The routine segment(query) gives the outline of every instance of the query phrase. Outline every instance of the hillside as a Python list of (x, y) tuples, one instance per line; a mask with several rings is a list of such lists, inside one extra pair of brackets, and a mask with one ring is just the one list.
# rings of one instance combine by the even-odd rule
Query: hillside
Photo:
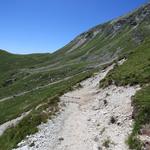
[[(96, 73), (106, 68), (115, 62), (114, 70), (113, 68), (100, 83), (100, 88), (106, 88), (112, 85), (118, 86), (135, 86), (140, 85), (141, 89), (135, 95), (132, 102), (134, 107), (133, 116), (135, 123), (132, 133), (128, 140), (128, 143), (131, 149), (135, 149), (140, 150), (143, 144), (138, 137), (141, 129), (145, 130), (149, 133), (150, 128), (146, 129), (145, 125), (149, 125), (150, 111), (150, 92), (149, 88), (150, 78), (150, 3), (142, 6), (129, 14), (97, 26), (85, 32), (78, 36), (68, 44), (52, 54), (47, 53), (43, 54), (18, 55), (9, 53), (3, 50), (0, 50), (0, 109), (0, 124), (3, 124), (22, 115), (22, 113), (30, 111), (17, 125), (6, 130), (0, 138), (0, 148), (3, 150), (8, 150), (13, 148), (26, 137), (26, 135), (32, 134), (38, 131), (37, 126), (58, 112), (59, 98), (66, 92), (74, 90), (76, 84), (76, 87), (81, 88), (80, 82), (92, 76)], [(118, 61), (123, 59), (127, 60), (121, 65), (118, 65)]]
[[(26, 86), (23, 84), (25, 79), (31, 83), (33, 78), (40, 83), (43, 84), (42, 82), (50, 82), (50, 80), (56, 81), (57, 80), (80, 72), (85, 70), (94, 68), (104, 63), (104, 64), (110, 62), (118, 57), (126, 56), (132, 52), (146, 40), (148, 40), (150, 35), (149, 26), (150, 17), (149, 10), (149, 4), (142, 7), (136, 11), (128, 15), (124, 16), (120, 18), (95, 27), (86, 32), (83, 33), (77, 37), (67, 45), (61, 49), (52, 54), (22, 55), (15, 55), (7, 53), (2, 53), (0, 57), (1, 75), (0, 86), (6, 85), (8, 80), (12, 80), (12, 84), (8, 87), (7, 86), (7, 94), (1, 89), (0, 98), (4, 97), (14, 94), (8, 91), (9, 87), (17, 90), (13, 91), (13, 92), (17, 93), (30, 89), (26, 80)], [(21, 87), (19, 91), (15, 88), (19, 83)], [(32, 88), (39, 85), (34, 83)], [(60, 73), (62, 76), (61, 78)]]

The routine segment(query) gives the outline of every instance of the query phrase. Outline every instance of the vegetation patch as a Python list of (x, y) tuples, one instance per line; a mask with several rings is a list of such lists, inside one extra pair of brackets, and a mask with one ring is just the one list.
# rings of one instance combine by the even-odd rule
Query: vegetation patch
[[(24, 118), (23, 119), (19, 124), (14, 127), (12, 127), (6, 130), (2, 136), (0, 138), (0, 146), (1, 150), (10, 150), (18, 145), (16, 144), (18, 143), (28, 135), (32, 134), (38, 131), (38, 130), (37, 126), (41, 124), (41, 122), (46, 122), (48, 118), (55, 114), (56, 110), (57, 101), (58, 101), (57, 97), (55, 97), (48, 102), (46, 107), (51, 109), (51, 111), (45, 112), (44, 109), (37, 110), (33, 110), (29, 115)], [(54, 100), (55, 102), (55, 103), (53, 102)]]
[(132, 133), (129, 137), (127, 142), (128, 142), (129, 145), (131, 149), (140, 150), (141, 150), (141, 148), (143, 144), (138, 138), (137, 136), (139, 135), (140, 129), (141, 129), (143, 125), (148, 124), (150, 123), (150, 86), (145, 86), (147, 87), (143, 87), (143, 89), (137, 92), (135, 96), (133, 98), (134, 111), (133, 116), (135, 120), (135, 121)]
[(113, 143), (109, 140), (111, 139), (108, 139), (104, 140), (104, 141), (102, 145), (106, 148), (109, 148), (111, 146), (109, 145)]
[[(48, 118), (52, 117), (58, 110), (59, 95), (60, 96), (71, 89), (72, 91), (72, 86), (73, 86), (78, 83), (85, 79), (90, 77), (93, 74), (91, 70), (91, 72), (85, 72), (75, 76), (70, 79), (67, 80), (52, 86), (47, 89), (40, 91), (35, 93), (35, 95), (39, 93), (39, 95), (35, 97), (32, 95), (30, 99), (28, 103), (23, 103), (28, 101), (24, 99), (23, 100), (22, 102), (21, 99), (14, 99), (15, 105), (8, 105), (11, 100), (2, 103), (4, 107), (9, 107), (5, 109), (1, 107), (0, 108), (6, 113), (3, 113), (3, 118), (1, 119), (1, 123), (6, 121), (17, 117), (17, 115), (25, 111), (25, 110), (15, 107), (16, 104), (18, 106), (24, 106), (20, 108), (27, 108), (25, 109), (27, 110), (32, 108), (32, 112), (27, 116), (18, 124), (14, 127), (8, 128), (0, 138), (0, 149), (3, 150), (10, 150), (15, 147), (16, 147), (18, 143), (22, 140), (28, 135), (32, 134), (38, 131), (37, 125), (38, 126), (42, 122), (46, 122)], [(29, 97), (24, 96), (20, 98), (27, 98)], [(35, 98), (35, 99), (36, 100), (32, 99), (31, 98)]]
[(136, 49), (134, 51), (128, 58), (128, 59), (124, 64), (120, 66), (116, 65), (113, 70), (109, 72), (107, 76), (100, 82), (100, 87), (105, 87), (113, 83), (118, 86), (127, 85), (134, 85), (138, 84), (142, 85), (150, 82), (150, 52), (149, 43), (150, 41), (148, 39), (148, 41), (144, 43)]

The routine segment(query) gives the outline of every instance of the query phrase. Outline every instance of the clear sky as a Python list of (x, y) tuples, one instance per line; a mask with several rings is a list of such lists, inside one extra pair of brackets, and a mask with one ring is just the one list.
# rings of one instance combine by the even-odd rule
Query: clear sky
[(8, 51), (14, 53), (21, 53), (19, 54), (28, 53), (34, 53), (52, 52), (60, 48), (66, 44), (70, 41), (76, 36), (82, 32), (96, 25), (112, 19), (127, 13), (134, 9), (138, 7), (149, 0), (0, 0), (0, 48)]

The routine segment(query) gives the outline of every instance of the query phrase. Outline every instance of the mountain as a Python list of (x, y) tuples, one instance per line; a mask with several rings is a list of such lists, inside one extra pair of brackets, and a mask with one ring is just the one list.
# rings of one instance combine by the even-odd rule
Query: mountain
[[(39, 84), (41, 82), (39, 78), (36, 74), (50, 74), (51, 70), (55, 70), (55, 72), (62, 70), (63, 74), (62, 78), (69, 76), (70, 74), (74, 74), (88, 69), (94, 68), (98, 66), (112, 61), (119, 57), (120, 58), (126, 56), (131, 53), (146, 40), (148, 43), (149, 33), (149, 20), (150, 22), (149, 4), (147, 4), (130, 14), (97, 26), (93, 28), (88, 31), (83, 33), (77, 37), (67, 45), (61, 49), (52, 54), (21, 55), (5, 54), (1, 55), (0, 64), (2, 70), (1, 75), (0, 85), (5, 84), (4, 82), (14, 77), (11, 77), (12, 73), (18, 81), (14, 84), (21, 82), (22, 77), (28, 79), (28, 77), (31, 78), (36, 76), (37, 80), (39, 80)], [(0, 93), (0, 97), (4, 97), (7, 96)], [(56, 81), (57, 79), (53, 76), (52, 80)], [(25, 86), (20, 89), (24, 91)], [(60, 79), (62, 77), (56, 77)]]
[[(2, 113), (0, 115), (0, 125), (19, 116), (24, 112), (31, 110), (33, 111), (29, 116), (32, 122), (21, 123), (17, 126), (18, 136), (10, 140), (10, 135), (15, 135), (16, 128), (9, 129), (0, 139), (0, 145), (3, 144), (4, 149), (10, 149), (23, 139), (27, 134), (34, 133), (37, 125), (45, 119), (45, 116), (40, 113), (50, 105), (55, 106), (58, 101), (58, 97), (67, 91), (72, 89), (75, 84), (90, 76), (95, 72), (104, 68), (110, 64), (124, 58), (128, 60), (121, 66), (116, 65), (114, 69), (110, 71), (100, 84), (100, 87), (106, 87), (113, 83), (119, 86), (134, 85), (138, 84), (142, 86), (142, 90), (135, 96), (133, 104), (135, 109), (134, 118), (138, 117), (142, 119), (137, 120), (132, 136), (130, 138), (129, 145), (134, 149), (139, 146), (136, 138), (135, 138), (140, 129), (143, 124), (149, 123), (150, 109), (149, 85), (150, 79), (150, 3), (144, 5), (132, 12), (126, 15), (97, 26), (81, 34), (64, 47), (53, 53), (22, 55), (12, 54), (0, 49), (0, 109)], [(43, 102), (46, 103), (44, 107), (37, 111), (36, 107)], [(6, 139), (9, 140), (9, 144), (4, 142)], [(32, 118), (32, 115), (38, 117)], [(27, 130), (29, 126), (31, 130)]]

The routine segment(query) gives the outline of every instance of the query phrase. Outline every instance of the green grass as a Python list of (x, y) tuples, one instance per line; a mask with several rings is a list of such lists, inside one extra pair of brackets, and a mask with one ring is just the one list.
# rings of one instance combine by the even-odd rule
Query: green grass
[[(20, 114), (25, 111), (32, 109), (32, 112), (20, 122), (17, 126), (7, 129), (4, 133), (0, 138), (0, 150), (10, 150), (14, 147), (16, 147), (18, 143), (28, 135), (37, 132), (37, 127), (41, 122), (45, 122), (48, 118), (55, 114), (55, 113), (58, 109), (57, 110), (57, 105), (59, 101), (58, 97), (62, 95), (64, 93), (70, 90), (72, 90), (72, 88), (75, 84), (79, 83), (83, 80), (90, 77), (92, 74), (93, 76), (93, 71), (89, 72), (82, 73), (73, 77), (72, 78), (62, 82), (49, 87), (50, 88), (39, 90), (38, 92), (31, 94), (33, 95), (28, 95), (28, 94), (22, 97), (19, 97), (11, 101), (11, 100), (6, 101), (1, 103), (0, 108), (2, 112), (0, 115), (1, 120), (1, 124), (8, 120), (15, 118)], [(52, 110), (51, 113), (41, 113), (47, 109), (45, 108), (49, 108)], [(35, 110), (36, 106), (38, 106), (38, 104), (44, 104), (37, 110)]]
[(133, 131), (131, 135), (129, 136), (128, 141), (127, 141), (131, 149), (140, 150), (141, 150), (142, 144), (138, 138), (137, 137), (138, 134), (143, 125), (148, 123), (149, 125), (150, 121), (150, 84), (149, 86), (143, 87), (143, 89), (137, 92), (135, 96), (133, 98), (134, 112), (135, 110), (134, 114), (135, 120)]
[(117, 85), (129, 85), (127, 84), (133, 85), (138, 84), (142, 85), (150, 82), (150, 48), (149, 41), (147, 41), (137, 48), (134, 51), (128, 58), (128, 59), (124, 64), (120, 66), (116, 65), (114, 69), (108, 73), (108, 74), (105, 79), (103, 79), (100, 83), (100, 87), (104, 87), (109, 85), (110, 84), (114, 82)]
[(38, 54), (22, 55), (12, 54), (2, 50), (0, 50), (0, 71), (1, 73), (6, 72), (15, 68), (16, 69), (18, 69), (25, 68), (38, 66), (40, 64), (49, 60), (51, 56), (51, 54)]
[[(16, 78), (17, 80), (12, 84), (8, 86), (2, 87), (0, 90), (0, 98), (2, 98), (14, 95), (19, 93), (22, 92), (31, 90), (39, 86), (47, 85), (48, 84), (56, 81), (61, 80), (67, 77), (72, 76), (81, 72), (85, 70), (85, 63), (80, 63), (76, 64), (73, 64), (58, 68), (47, 71), (47, 70), (45, 71), (32, 73), (28, 73), (31, 71), (25, 72), (21, 74), (21, 73), (16, 74)], [(11, 79), (13, 77), (7, 75), (7, 79)]]
[[(48, 118), (49, 118), (54, 115), (57, 110), (57, 104), (59, 100), (58, 97), (54, 97), (54, 98), (49, 99), (45, 105), (44, 106), (44, 107), (37, 110), (34, 109), (29, 115), (24, 118), (23, 119), (21, 122), (14, 127), (12, 127), (6, 130), (2, 136), (0, 138), (0, 149), (3, 150), (10, 150), (18, 145), (16, 144), (18, 143), (28, 135), (32, 134), (38, 131), (38, 130), (37, 126), (41, 124), (41, 122), (46, 122)], [(52, 111), (48, 112), (41, 112), (47, 108), (48, 108)]]
[(56, 95), (60, 95), (66, 91), (67, 91), (75, 84), (86, 78), (91, 76), (92, 74), (92, 72), (83, 72), (85, 73), (81, 73), (73, 77), (72, 78), (65, 81), (60, 82), (50, 86), (43, 89), (40, 89), (26, 94), (22, 96), (15, 97), (13, 98), (0, 103), (0, 112), (1, 110), (0, 117), (0, 124), (4, 123), (5, 122), (14, 118), (15, 118), (22, 113), (22, 112), (27, 111), (38, 105), (39, 103), (43, 102), (43, 100)]

